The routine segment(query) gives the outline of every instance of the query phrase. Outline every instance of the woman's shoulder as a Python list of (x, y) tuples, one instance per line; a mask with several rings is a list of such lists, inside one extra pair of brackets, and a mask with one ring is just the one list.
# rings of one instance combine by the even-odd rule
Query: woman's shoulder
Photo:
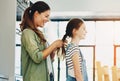
[(23, 30), (22, 33), (21, 37), (24, 38), (30, 38), (28, 37), (32, 38), (30, 37), (34, 38), (36, 36), (34, 31), (30, 29), (27, 28)]
[(31, 35), (36, 33), (32, 30), (28, 28), (27, 28), (23, 30), (22, 34), (25, 35), (23, 34)]
[(28, 28), (27, 28), (23, 30), (23, 34), (24, 33), (34, 32), (34, 31)]

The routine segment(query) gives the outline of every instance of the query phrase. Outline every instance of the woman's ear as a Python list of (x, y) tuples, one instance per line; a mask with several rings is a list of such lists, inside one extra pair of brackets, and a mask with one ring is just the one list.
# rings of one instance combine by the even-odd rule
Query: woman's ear
[(40, 13), (37, 11), (35, 11), (34, 16), (37, 17)]

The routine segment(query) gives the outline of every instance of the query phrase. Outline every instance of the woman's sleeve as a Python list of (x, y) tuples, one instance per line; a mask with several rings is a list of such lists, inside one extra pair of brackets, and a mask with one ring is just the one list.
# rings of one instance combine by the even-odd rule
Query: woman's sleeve
[(40, 63), (43, 59), (43, 55), (42, 50), (40, 50), (37, 44), (37, 41), (35, 39), (35, 33), (31, 30), (25, 30), (27, 31), (23, 32), (22, 38), (21, 41), (22, 39), (22, 44), (23, 44), (26, 50), (30, 56), (32, 60), (36, 63)]

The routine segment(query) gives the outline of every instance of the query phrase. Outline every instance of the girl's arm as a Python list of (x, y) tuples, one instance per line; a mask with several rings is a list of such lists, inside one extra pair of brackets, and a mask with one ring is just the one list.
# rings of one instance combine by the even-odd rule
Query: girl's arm
[(82, 74), (80, 70), (80, 64), (79, 53), (77, 52), (75, 52), (72, 57), (73, 65), (74, 69), (74, 73), (77, 81), (83, 81)]

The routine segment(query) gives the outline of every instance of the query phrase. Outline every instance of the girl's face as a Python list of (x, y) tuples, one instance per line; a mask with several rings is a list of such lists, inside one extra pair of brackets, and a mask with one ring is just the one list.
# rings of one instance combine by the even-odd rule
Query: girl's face
[(50, 11), (51, 10), (46, 10), (48, 11), (45, 11), (41, 13), (40, 14), (37, 10), (34, 14), (34, 21), (35, 27), (42, 27), (46, 24), (45, 23), (49, 21)]
[(80, 29), (76, 29), (75, 34), (75, 36), (81, 39), (84, 39), (86, 35), (86, 33), (87, 33), (85, 24), (84, 23), (78, 28)]

